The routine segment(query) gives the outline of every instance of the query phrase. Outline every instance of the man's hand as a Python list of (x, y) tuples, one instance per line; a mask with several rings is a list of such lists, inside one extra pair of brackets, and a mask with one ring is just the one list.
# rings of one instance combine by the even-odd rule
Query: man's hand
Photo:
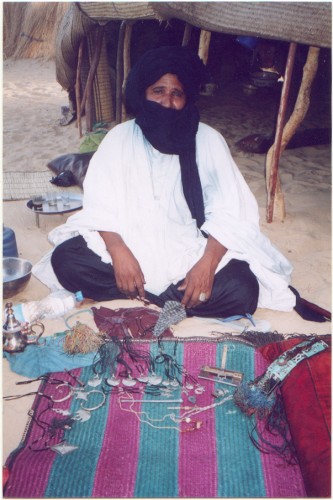
[(221, 259), (227, 251), (227, 249), (211, 236), (209, 235), (204, 255), (201, 258), (190, 270), (187, 274), (182, 284), (177, 289), (184, 292), (182, 303), (186, 308), (194, 308), (203, 302), (202, 297), (203, 293), (205, 296), (205, 302), (210, 298), (216, 269)]
[(124, 242), (119, 234), (110, 232), (99, 232), (102, 237), (111, 256), (117, 286), (120, 292), (131, 298), (139, 297), (144, 299), (145, 295), (144, 284), (145, 286), (145, 280), (139, 263), (131, 251)]

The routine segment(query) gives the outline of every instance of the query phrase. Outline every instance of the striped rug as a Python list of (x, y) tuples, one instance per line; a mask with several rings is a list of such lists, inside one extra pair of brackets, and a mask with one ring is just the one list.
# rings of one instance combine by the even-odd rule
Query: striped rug
[[(186, 432), (194, 423), (177, 423), (169, 417), (172, 412), (177, 418), (185, 410), (171, 409), (178, 406), (194, 406), (187, 398), (195, 394), (190, 386), (187, 396), (179, 386), (173, 393), (172, 399), (182, 398), (184, 403), (148, 403), (155, 396), (144, 394), (133, 394), (141, 402), (132, 404), (121, 402), (119, 394), (108, 392), (105, 405), (91, 413), (91, 418), (84, 422), (75, 421), (70, 430), (61, 431), (66, 442), (78, 447), (74, 452), (62, 456), (51, 450), (33, 451), (28, 447), (43, 448), (45, 439), (43, 428), (55, 417), (55, 413), (48, 409), (49, 401), (48, 397), (36, 396), (33, 408), (35, 417), (40, 416), (38, 424), (32, 420), (20, 447), (12, 453), (7, 462), (11, 473), (4, 492), (4, 498), (185, 498), (250, 497), (301, 498), (306, 496), (299, 467), (286, 464), (282, 459), (271, 454), (262, 454), (251, 442), (248, 434), (254, 423), (238, 409), (231, 400), (197, 414), (192, 419), (201, 421), (200, 428)], [(232, 395), (233, 387), (198, 378), (202, 365), (221, 366), (224, 345), (228, 344), (227, 368), (243, 372), (246, 380), (251, 380), (265, 369), (264, 362), (254, 348), (232, 341), (215, 341), (198, 339), (191, 341), (164, 341), (164, 353), (176, 356), (177, 362), (183, 366), (183, 381), (185, 385), (185, 373), (193, 376), (206, 390), (201, 394), (196, 394), (196, 404), (202, 408), (221, 401), (212, 396), (212, 392), (223, 387)], [(102, 395), (93, 393), (87, 402), (74, 398), (55, 404), (57, 408), (69, 410), (72, 415), (83, 405), (98, 405)], [(44, 395), (59, 399), (61, 389), (56, 384), (44, 383), (40, 390)], [(94, 374), (91, 366), (73, 371), (85, 383), (92, 379)], [(145, 353), (148, 349), (153, 356), (159, 356), (158, 344), (151, 342), (141, 342), (140, 347)], [(60, 380), (72, 380), (67, 373), (55, 373), (50, 378)], [(163, 363), (156, 363), (156, 373), (163, 374)], [(101, 386), (92, 389), (100, 390)]]

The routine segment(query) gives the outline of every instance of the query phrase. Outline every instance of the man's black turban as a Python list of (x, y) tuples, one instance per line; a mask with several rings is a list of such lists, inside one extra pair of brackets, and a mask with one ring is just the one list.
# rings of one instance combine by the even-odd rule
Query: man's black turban
[(126, 107), (128, 112), (135, 115), (139, 112), (142, 102), (145, 98), (145, 92), (148, 87), (156, 82), (164, 75), (168, 73), (175, 74), (183, 85), (188, 103), (194, 102), (198, 96), (201, 84), (205, 82), (206, 78), (206, 71), (204, 65), (196, 53), (185, 47), (175, 46), (166, 46), (147, 51), (133, 67), (129, 74), (126, 86)]

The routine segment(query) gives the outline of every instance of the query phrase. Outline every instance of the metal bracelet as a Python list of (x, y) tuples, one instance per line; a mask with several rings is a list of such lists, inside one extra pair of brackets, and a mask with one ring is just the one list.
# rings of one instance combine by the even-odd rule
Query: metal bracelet
[(88, 408), (84, 407), (82, 403), (81, 402), (81, 407), (83, 410), (90, 411), (90, 412), (98, 409), (105, 404), (106, 399), (106, 395), (104, 392), (97, 390), (93, 390), (86, 393), (89, 395), (93, 393), (95, 393), (102, 394), (103, 398), (102, 402), (94, 407)]

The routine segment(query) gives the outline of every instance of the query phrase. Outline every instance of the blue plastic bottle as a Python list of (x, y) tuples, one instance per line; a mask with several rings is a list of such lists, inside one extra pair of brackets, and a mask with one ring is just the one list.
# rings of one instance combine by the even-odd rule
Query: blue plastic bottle
[(3, 226), (3, 257), (18, 257), (18, 252), (15, 234), (13, 230), (11, 228)]

